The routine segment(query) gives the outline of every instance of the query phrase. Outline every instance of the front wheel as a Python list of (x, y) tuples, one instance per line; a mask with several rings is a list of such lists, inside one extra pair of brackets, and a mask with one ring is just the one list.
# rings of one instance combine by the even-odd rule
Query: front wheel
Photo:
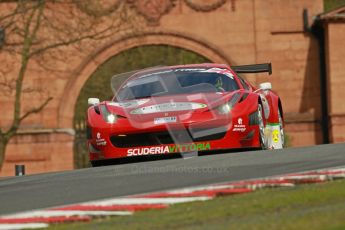
[(104, 166), (105, 165), (103, 161), (101, 160), (92, 160), (94, 161), (90, 161), (91, 166), (93, 167), (97, 167)]
[(261, 104), (258, 104), (257, 114), (259, 129), (259, 139), (261, 147), (262, 150), (268, 149), (267, 142), (265, 134), (265, 129), (264, 118), (262, 106)]

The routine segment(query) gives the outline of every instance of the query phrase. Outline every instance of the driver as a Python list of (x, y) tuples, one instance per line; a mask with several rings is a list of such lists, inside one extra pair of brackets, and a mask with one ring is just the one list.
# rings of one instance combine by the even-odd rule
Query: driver
[(221, 77), (218, 77), (216, 80), (215, 84), (214, 84), (218, 92), (225, 92), (225, 89), (223, 87), (223, 83)]

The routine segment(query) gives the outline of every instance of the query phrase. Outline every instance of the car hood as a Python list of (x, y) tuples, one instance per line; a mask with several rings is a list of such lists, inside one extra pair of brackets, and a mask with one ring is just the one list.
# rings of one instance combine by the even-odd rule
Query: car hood
[(108, 110), (113, 113), (125, 117), (130, 117), (132, 118), (139, 117), (142, 119), (145, 117), (155, 117), (158, 115), (163, 114), (166, 116), (170, 114), (176, 115), (194, 112), (200, 113), (212, 109), (217, 106), (226, 103), (230, 99), (234, 92), (219, 92), (215, 93), (202, 93), (183, 95), (175, 95), (154, 97), (132, 100), (125, 101), (121, 102), (105, 102)]

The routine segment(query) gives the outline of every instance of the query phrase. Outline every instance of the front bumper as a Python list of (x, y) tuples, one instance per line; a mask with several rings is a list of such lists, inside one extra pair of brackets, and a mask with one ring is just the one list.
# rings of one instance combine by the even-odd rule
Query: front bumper
[(161, 155), (167, 155), (180, 153), (193, 152), (218, 151), (225, 149), (234, 149), (255, 147), (260, 147), (258, 135), (258, 126), (246, 126), (245, 130), (237, 129), (229, 121), (213, 120), (214, 121), (201, 122), (190, 124), (182, 124), (175, 126), (168, 127), (164, 125), (150, 129), (122, 128), (121, 125), (109, 127), (91, 127), (92, 137), (88, 142), (91, 161), (97, 160), (123, 158), (138, 156)]

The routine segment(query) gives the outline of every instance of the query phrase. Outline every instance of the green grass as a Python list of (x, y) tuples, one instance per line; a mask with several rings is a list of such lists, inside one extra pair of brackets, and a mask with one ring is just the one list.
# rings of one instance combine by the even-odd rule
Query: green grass
[(306, 229), (345, 229), (345, 180), (322, 184), (298, 186), (293, 188), (267, 189), (243, 195), (230, 196), (217, 198), (206, 202), (197, 202), (174, 205), (164, 210), (153, 210), (135, 213), (133, 216), (111, 217), (97, 220), (87, 223), (79, 223), (59, 225), (53, 225), (50, 229), (62, 230), (63, 229), (95, 229), (99, 230), (104, 229), (266, 229), (297, 229), (301, 230)]

